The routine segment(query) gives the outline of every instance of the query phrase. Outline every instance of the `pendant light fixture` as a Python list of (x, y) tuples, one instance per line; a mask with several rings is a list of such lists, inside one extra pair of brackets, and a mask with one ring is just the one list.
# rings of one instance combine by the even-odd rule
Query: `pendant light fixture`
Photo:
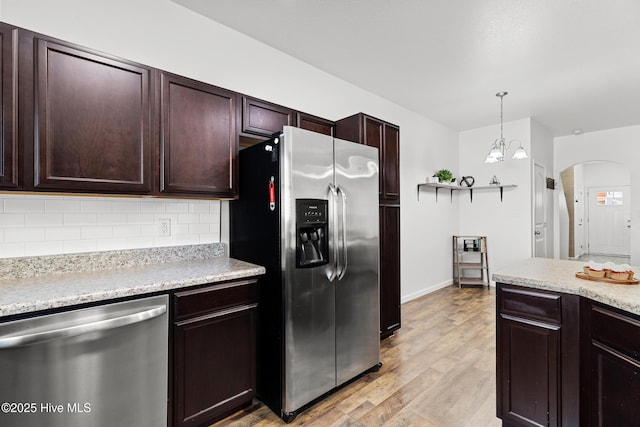
[(491, 147), (489, 152), (487, 155), (484, 163), (495, 163), (504, 161), (506, 152), (509, 150), (514, 142), (518, 142), (519, 144), (512, 157), (514, 159), (525, 159), (529, 157), (526, 151), (522, 146), (522, 143), (518, 140), (513, 140), (507, 145), (503, 136), (503, 99), (509, 92), (499, 92), (495, 95), (500, 98), (500, 138), (495, 140)]

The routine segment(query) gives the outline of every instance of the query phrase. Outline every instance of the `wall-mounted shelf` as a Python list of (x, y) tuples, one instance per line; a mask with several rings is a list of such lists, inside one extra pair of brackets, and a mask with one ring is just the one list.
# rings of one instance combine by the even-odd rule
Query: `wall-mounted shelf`
[(500, 194), (500, 200), (503, 201), (503, 190), (506, 188), (514, 188), (518, 186), (514, 184), (502, 185), (498, 185), (480, 186), (468, 187), (456, 185), (451, 185), (436, 183), (423, 183), (417, 185), (417, 197), (419, 202), (420, 190), (422, 187), (431, 188), (435, 189), (436, 199), (437, 202), (438, 190), (441, 189), (446, 189), (450, 190), (451, 200), (452, 200), (454, 191), (468, 191), (470, 196), (470, 201), (473, 202), (473, 191), (478, 190), (499, 190)]

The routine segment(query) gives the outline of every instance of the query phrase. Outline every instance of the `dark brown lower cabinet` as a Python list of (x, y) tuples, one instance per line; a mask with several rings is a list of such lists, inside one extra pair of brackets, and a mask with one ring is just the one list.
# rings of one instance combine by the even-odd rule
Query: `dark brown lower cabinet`
[(506, 426), (579, 426), (579, 415), (580, 372), (579, 365), (579, 311), (580, 301), (578, 296), (525, 288), (498, 283), (497, 297), (497, 414)]
[(558, 369), (559, 340), (560, 336), (559, 328), (549, 325), (539, 325), (531, 324), (526, 321), (506, 319), (502, 322), (501, 328), (504, 339), (501, 346), (502, 351), (506, 351), (501, 370), (503, 391), (502, 397), (503, 421), (524, 422), (525, 425), (558, 425), (559, 393), (559, 383), (557, 375)]
[(640, 316), (583, 297), (497, 283), (497, 414), (506, 426), (640, 426)]
[(392, 206), (382, 205), (379, 207), (380, 229), (380, 323), (381, 339), (388, 337), (401, 326), (400, 291), (400, 206)]
[(640, 362), (630, 358), (612, 349), (594, 342), (591, 351), (592, 362), (591, 369), (591, 400), (590, 404), (592, 425), (597, 426), (640, 426)]
[(173, 426), (206, 426), (244, 406), (249, 405), (255, 395), (256, 383), (256, 351), (257, 280), (243, 280), (174, 293), (173, 303), (173, 349), (172, 400)]
[(588, 312), (590, 328), (589, 380), (585, 382), (589, 385), (587, 408), (589, 412), (588, 417), (592, 426), (640, 426), (640, 317), (598, 304), (592, 303)]

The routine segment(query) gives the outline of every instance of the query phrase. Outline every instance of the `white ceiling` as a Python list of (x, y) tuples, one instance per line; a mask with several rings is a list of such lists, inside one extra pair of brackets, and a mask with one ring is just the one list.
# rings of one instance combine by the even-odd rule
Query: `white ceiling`
[(640, 124), (640, 0), (203, 0), (173, 0), (178, 3), (329, 73), (457, 130), (465, 130), (497, 123), (499, 119), (499, 99), (494, 96), (499, 91), (510, 92), (504, 99), (504, 121), (533, 117), (557, 136), (571, 134), (575, 128), (590, 131)]

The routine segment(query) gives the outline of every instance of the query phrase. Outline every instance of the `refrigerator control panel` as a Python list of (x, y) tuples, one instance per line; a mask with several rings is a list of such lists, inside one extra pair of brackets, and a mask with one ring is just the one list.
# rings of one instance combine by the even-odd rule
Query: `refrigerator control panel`
[(328, 242), (328, 201), (321, 199), (296, 199), (296, 266), (299, 268), (308, 268), (323, 265), (329, 263)]

